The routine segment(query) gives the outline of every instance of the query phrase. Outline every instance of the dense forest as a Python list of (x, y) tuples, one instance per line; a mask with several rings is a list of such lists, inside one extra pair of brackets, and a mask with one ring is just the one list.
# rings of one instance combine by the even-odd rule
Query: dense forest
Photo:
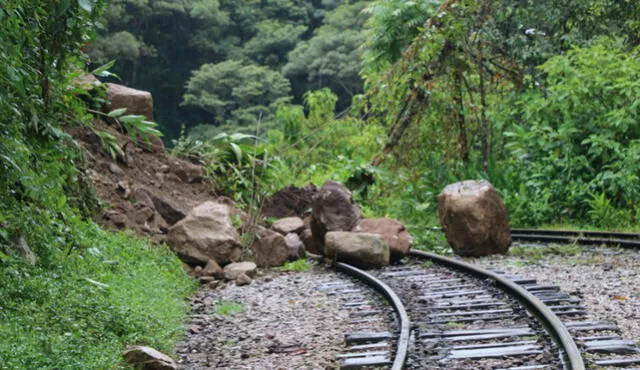
[[(90, 71), (105, 81), (114, 81), (153, 92), (156, 122), (172, 154), (204, 165), (207, 178), (244, 208), (257, 209), (265, 197), (290, 184), (302, 186), (331, 179), (346, 183), (368, 216), (390, 216), (405, 222), (419, 246), (429, 248), (437, 244), (436, 197), (446, 184), (465, 179), (485, 178), (494, 184), (506, 203), (513, 226), (568, 225), (575, 227), (637, 230), (640, 198), (640, 2), (605, 0), (419, 0), (243, 0), (13, 0), (0, 4), (0, 279), (0, 337), (12, 339), (0, 342), (0, 368), (113, 368), (125, 343), (144, 342), (169, 350), (181, 329), (185, 298), (194, 290), (175, 256), (166, 248), (149, 249), (144, 241), (102, 230), (91, 219), (99, 205), (86, 176), (86, 158), (62, 126), (91, 127), (99, 97), (85, 95), (72, 82)], [(13, 257), (6, 246), (27, 242), (39, 257), (33, 266)]]
[[(638, 49), (640, 22), (633, 16), (640, 10), (635, 2), (584, 0), (578, 2), (458, 0), (438, 1), (313, 1), (275, 0), (234, 2), (186, 0), (178, 2), (122, 0), (112, 2), (102, 19), (97, 40), (86, 49), (96, 65), (116, 58), (116, 71), (125, 82), (153, 92), (158, 106), (156, 118), (168, 139), (174, 139), (174, 153), (207, 163), (220, 186), (240, 199), (258, 198), (288, 184), (319, 183), (329, 178), (349, 183), (369, 213), (397, 216), (420, 230), (434, 224), (435, 196), (448, 183), (467, 178), (488, 178), (506, 199), (515, 226), (566, 223), (586, 226), (627, 228), (635, 226), (637, 216), (638, 142)], [(257, 165), (260, 177), (248, 178)]]

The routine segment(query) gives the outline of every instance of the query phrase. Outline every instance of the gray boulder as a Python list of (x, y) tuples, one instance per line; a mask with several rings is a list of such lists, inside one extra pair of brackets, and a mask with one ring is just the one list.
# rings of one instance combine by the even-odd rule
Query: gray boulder
[(252, 249), (254, 260), (259, 267), (274, 267), (283, 265), (288, 260), (289, 252), (284, 236), (271, 230), (262, 229), (256, 234), (256, 239), (252, 245)]
[(444, 228), (448, 242), (455, 253), (461, 256), (482, 256), (499, 253), (505, 255), (511, 244), (511, 236), (506, 207), (496, 190), (490, 183), (484, 180), (469, 180), (448, 185), (441, 193), (438, 198), (438, 211), (441, 224)]
[(389, 247), (381, 236), (377, 234), (367, 233), (339, 232), (328, 232), (325, 237), (325, 246), (324, 253), (325, 257), (341, 262), (349, 263), (357, 267), (366, 269), (371, 268), (378, 268), (388, 265), (390, 260), (390, 252)]
[(313, 197), (313, 208), (310, 226), (313, 236), (322, 244), (325, 236), (328, 232), (337, 231), (349, 231), (353, 229), (361, 218), (361, 214), (360, 210), (353, 200), (351, 192), (343, 185), (333, 181), (327, 181), (322, 187)]
[(169, 229), (167, 241), (184, 262), (205, 264), (212, 259), (223, 265), (242, 260), (243, 248), (238, 234), (231, 222), (229, 209), (228, 205), (207, 201), (192, 209), (186, 217)]
[(288, 256), (289, 260), (297, 260), (305, 257), (305, 250), (304, 245), (298, 234), (290, 233), (285, 236), (285, 242), (287, 246), (288, 252)]
[(289, 217), (278, 220), (272, 226), (273, 230), (282, 234), (282, 235), (286, 235), (290, 233), (298, 234), (304, 230), (305, 226), (304, 222), (301, 218), (297, 217)]

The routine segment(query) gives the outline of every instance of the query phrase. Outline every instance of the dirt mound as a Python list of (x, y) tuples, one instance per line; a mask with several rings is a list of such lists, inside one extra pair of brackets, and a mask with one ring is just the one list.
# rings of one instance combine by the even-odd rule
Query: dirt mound
[(218, 199), (212, 184), (203, 181), (201, 176), (184, 176), (185, 169), (190, 169), (191, 173), (197, 172), (198, 166), (186, 161), (172, 157), (163, 152), (153, 153), (142, 148), (143, 143), (137, 143), (114, 127), (100, 120), (94, 120), (95, 130), (106, 132), (114, 136), (123, 153), (115, 160), (106, 152), (100, 139), (92, 129), (81, 127), (68, 128), (67, 132), (81, 145), (87, 150), (89, 174), (95, 186), (98, 198), (105, 203), (104, 212), (96, 217), (97, 222), (107, 228), (117, 230), (130, 229), (157, 242), (164, 241), (169, 227), (183, 217), (194, 206), (208, 200)]
[(262, 210), (262, 214), (267, 217), (275, 217), (279, 218), (296, 216), (302, 218), (311, 214), (312, 197), (319, 190), (313, 183), (302, 188), (298, 188), (294, 186), (288, 186), (277, 192), (265, 200)]

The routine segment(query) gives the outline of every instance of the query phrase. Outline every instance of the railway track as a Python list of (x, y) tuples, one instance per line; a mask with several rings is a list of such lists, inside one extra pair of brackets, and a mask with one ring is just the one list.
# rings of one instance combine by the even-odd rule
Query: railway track
[[(578, 299), (563, 292), (556, 286), (538, 284), (535, 280), (506, 274), (499, 271), (487, 271), (460, 261), (424, 252), (412, 252), (407, 263), (366, 273), (345, 264), (335, 264), (338, 269), (363, 281), (385, 296), (391, 307), (395, 332), (360, 331), (345, 334), (347, 349), (341, 356), (341, 368), (442, 369), (509, 369), (513, 370), (554, 369), (569, 369), (640, 368), (640, 350), (633, 341), (625, 340), (618, 335), (618, 328), (612, 323), (590, 320)], [(357, 289), (344, 288), (350, 295), (345, 301), (345, 305), (356, 312), (367, 312), (368, 303), (357, 297)]]
[(528, 229), (520, 229), (516, 228), (512, 230), (512, 237), (513, 241), (530, 242), (555, 243), (573, 244), (618, 246), (628, 248), (640, 248), (640, 234), (633, 233), (615, 232), (576, 231), (568, 230), (550, 230)]

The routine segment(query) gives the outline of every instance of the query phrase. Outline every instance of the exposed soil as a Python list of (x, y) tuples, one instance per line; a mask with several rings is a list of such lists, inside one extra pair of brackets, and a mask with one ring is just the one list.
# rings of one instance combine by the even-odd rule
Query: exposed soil
[[(218, 198), (213, 185), (199, 179), (195, 181), (187, 182), (180, 177), (185, 168), (195, 168), (194, 164), (169, 156), (162, 150), (153, 151), (145, 148), (143, 142), (135, 143), (132, 139), (118, 131), (115, 127), (99, 120), (94, 120), (94, 127), (98, 130), (106, 132), (114, 136), (125, 154), (115, 160), (105, 151), (99, 137), (91, 129), (80, 127), (71, 127), (66, 130), (74, 139), (86, 149), (90, 176), (95, 186), (98, 198), (106, 204), (104, 212), (96, 217), (97, 222), (108, 229), (117, 230), (132, 230), (143, 236), (148, 236), (157, 242), (163, 241), (169, 226), (176, 222), (176, 216), (172, 216), (171, 210), (185, 213), (194, 206), (206, 201)], [(158, 208), (157, 199), (167, 204)], [(145, 197), (142, 193), (149, 195)]]
[(311, 184), (302, 188), (298, 188), (294, 186), (289, 186), (275, 193), (270, 197), (265, 200), (262, 210), (263, 215), (267, 217), (279, 217), (279, 218), (296, 216), (302, 218), (310, 215), (310, 210), (312, 203), (312, 197), (318, 190), (315, 185)]

